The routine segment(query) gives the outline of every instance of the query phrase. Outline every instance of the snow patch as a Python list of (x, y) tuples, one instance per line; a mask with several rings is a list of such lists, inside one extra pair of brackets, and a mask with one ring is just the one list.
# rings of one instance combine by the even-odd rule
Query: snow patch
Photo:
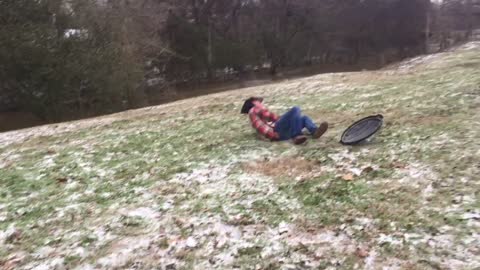
[(154, 240), (150, 237), (131, 237), (120, 240), (118, 243), (113, 244), (110, 254), (104, 257), (100, 258), (97, 262), (99, 265), (105, 268), (117, 268), (125, 266), (131, 259), (137, 256), (136, 252), (147, 249)]
[(160, 214), (154, 210), (150, 208), (144, 207), (140, 207), (142, 208), (135, 209), (127, 212), (126, 215), (126, 216), (133, 217), (138, 217), (144, 219), (154, 220), (160, 217)]

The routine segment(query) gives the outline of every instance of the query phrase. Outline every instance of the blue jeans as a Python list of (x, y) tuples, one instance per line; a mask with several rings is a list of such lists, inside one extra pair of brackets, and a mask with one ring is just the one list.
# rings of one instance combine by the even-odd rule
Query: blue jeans
[(274, 130), (280, 135), (280, 140), (288, 140), (296, 137), (303, 134), (302, 132), (305, 127), (310, 133), (310, 134), (314, 134), (318, 127), (316, 126), (310, 118), (306, 116), (302, 116), (300, 107), (294, 107), (285, 114), (281, 116), (279, 120), (275, 124)]

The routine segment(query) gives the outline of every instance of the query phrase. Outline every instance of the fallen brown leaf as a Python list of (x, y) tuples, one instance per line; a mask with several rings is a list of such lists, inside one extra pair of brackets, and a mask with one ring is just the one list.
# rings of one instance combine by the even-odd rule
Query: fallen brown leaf
[(8, 243), (12, 243), (20, 239), (22, 235), (22, 231), (17, 229), (15, 229), (11, 234), (6, 237), (6, 242)]
[(354, 178), (353, 174), (349, 173), (350, 174), (346, 174), (342, 176), (342, 179), (346, 181), (352, 181)]
[(366, 167), (362, 170), (362, 174), (367, 174), (375, 170), (373, 168), (369, 166), (370, 167)]
[(369, 253), (369, 250), (366, 248), (358, 247), (356, 250), (355, 254), (359, 257), (361, 258), (365, 258), (368, 257)]
[(69, 178), (61, 177), (56, 179), (58, 183), (63, 184), (67, 183), (68, 179)]
[(397, 161), (395, 161), (390, 164), (390, 165), (392, 168), (403, 169), (407, 167), (407, 164)]
[(14, 259), (6, 261), (5, 263), (0, 263), (0, 266), (2, 266), (2, 269), (7, 270), (11, 270), (15, 269), (20, 262), (20, 260), (17, 260), (15, 257)]

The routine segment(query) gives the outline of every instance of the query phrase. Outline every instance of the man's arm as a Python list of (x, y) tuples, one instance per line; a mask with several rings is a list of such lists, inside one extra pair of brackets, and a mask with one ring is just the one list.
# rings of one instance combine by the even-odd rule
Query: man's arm
[(279, 116), (274, 113), (269, 111), (267, 108), (263, 107), (260, 112), (259, 114), (262, 119), (267, 122), (274, 122), (278, 121), (279, 117)]
[[(257, 131), (260, 134), (271, 140), (278, 140), (278, 134), (274, 131), (273, 127), (267, 124), (264, 119), (264, 114), (262, 110), (258, 108), (254, 108), (250, 113), (250, 115), (249, 115), (252, 125)], [(268, 116), (269, 120), (272, 116)]]

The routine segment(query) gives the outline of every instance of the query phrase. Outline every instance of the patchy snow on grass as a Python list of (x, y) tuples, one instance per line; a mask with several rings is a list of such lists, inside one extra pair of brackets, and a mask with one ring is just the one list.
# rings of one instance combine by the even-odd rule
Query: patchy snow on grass
[(472, 41), (474, 42), (469, 42), (458, 47), (454, 48), (453, 48), (449, 51), (453, 51), (453, 52), (457, 51), (461, 51), (478, 50), (480, 47), (480, 42), (476, 41)]
[(142, 208), (135, 209), (127, 212), (126, 215), (126, 216), (133, 217), (138, 217), (144, 219), (153, 220), (160, 217), (160, 214), (152, 209), (147, 207), (140, 207)]
[(125, 238), (114, 244), (109, 252), (110, 254), (104, 257), (98, 258), (97, 265), (100, 267), (109, 269), (123, 267), (131, 260), (135, 258), (140, 255), (142, 251), (146, 249), (152, 244), (153, 240), (151, 237), (133, 237), (131, 238)]
[[(103, 117), (0, 134), (0, 177), (5, 184), (0, 192), (0, 268), (19, 269), (309, 269), (406, 269), (413, 268), (478, 269), (480, 214), (477, 209), (478, 167), (471, 165), (479, 163), (478, 132), (474, 127), (478, 120), (478, 99), (476, 91), (480, 82), (475, 54), (480, 46), (472, 42), (451, 52), (412, 59), (391, 70), (342, 74), (327, 74), (223, 93)], [(332, 122), (331, 128), (325, 136), (302, 146), (257, 140), (246, 119), (237, 114), (243, 98), (262, 94), (275, 111), (282, 112), (296, 105), (315, 118)], [(385, 126), (375, 139), (358, 147), (346, 147), (338, 144), (338, 138), (348, 124), (363, 116), (378, 113), (385, 114)]]

